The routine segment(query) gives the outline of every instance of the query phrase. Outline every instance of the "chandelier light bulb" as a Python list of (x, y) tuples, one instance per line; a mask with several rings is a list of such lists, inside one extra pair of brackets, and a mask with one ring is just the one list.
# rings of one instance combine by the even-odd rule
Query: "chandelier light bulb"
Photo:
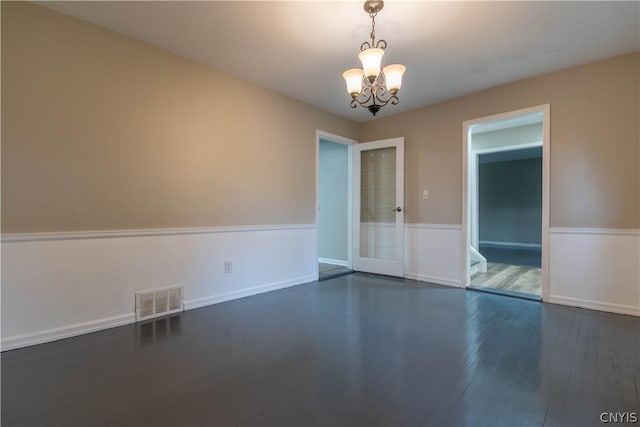
[(402, 79), (403, 75), (406, 70), (406, 66), (399, 64), (392, 64), (384, 67), (383, 72), (385, 78), (387, 90), (393, 95), (395, 95), (401, 87), (402, 83)]
[(363, 70), (354, 68), (348, 70), (343, 73), (343, 77), (346, 81), (348, 93), (353, 97), (355, 97), (359, 94), (362, 89), (363, 75)]
[(384, 50), (379, 48), (368, 48), (370, 49), (363, 50), (358, 56), (362, 63), (363, 69), (364, 74), (372, 84), (378, 76), (380, 72), (382, 58), (384, 54)]

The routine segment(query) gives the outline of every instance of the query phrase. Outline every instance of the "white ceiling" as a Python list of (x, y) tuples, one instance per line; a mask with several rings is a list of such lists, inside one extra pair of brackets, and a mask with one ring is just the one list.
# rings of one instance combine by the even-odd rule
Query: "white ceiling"
[[(524, 78), (640, 49), (640, 2), (407, 2), (388, 0), (377, 18), (376, 34), (388, 42), (384, 63), (404, 63), (407, 68), (398, 106), (386, 106), (377, 117), (393, 114)], [(45, 6), (117, 31), (340, 115), (359, 121), (372, 119), (365, 109), (350, 109), (342, 72), (358, 65), (357, 56), (361, 42), (368, 39), (370, 21), (360, 1), (338, 2), (325, 1), (273, 2), (220, 1), (216, 2), (41, 2)]]

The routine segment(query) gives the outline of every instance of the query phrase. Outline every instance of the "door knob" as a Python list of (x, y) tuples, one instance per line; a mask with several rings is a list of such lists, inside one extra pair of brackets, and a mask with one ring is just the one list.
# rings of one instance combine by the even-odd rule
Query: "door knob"
[(402, 212), (402, 208), (400, 207), (395, 207), (397, 208), (393, 209), (393, 211), (398, 212)]

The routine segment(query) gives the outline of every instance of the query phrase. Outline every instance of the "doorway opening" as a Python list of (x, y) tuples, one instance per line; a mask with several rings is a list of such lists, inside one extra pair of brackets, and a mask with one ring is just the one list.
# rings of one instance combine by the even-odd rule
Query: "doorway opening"
[(352, 205), (352, 175), (351, 161), (352, 157), (352, 146), (355, 141), (318, 130), (316, 137), (317, 178), (316, 199), (316, 217), (317, 237), (316, 241), (317, 265), (317, 276), (319, 281), (352, 273), (352, 261), (351, 257), (352, 247), (351, 229)]
[(468, 288), (520, 297), (540, 300), (547, 296), (548, 214), (549, 133), (548, 105), (470, 121), (464, 123), (466, 164), (464, 171), (465, 195), (463, 204), (466, 217), (463, 223), (465, 243), (464, 276)]

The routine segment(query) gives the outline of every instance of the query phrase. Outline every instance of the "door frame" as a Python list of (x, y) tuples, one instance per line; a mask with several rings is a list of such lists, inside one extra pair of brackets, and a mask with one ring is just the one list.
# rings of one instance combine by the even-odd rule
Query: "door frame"
[[(361, 142), (357, 144), (357, 151), (361, 149), (368, 150), (395, 146), (396, 150), (396, 188), (396, 206), (401, 208), (396, 214), (395, 219), (396, 239), (396, 261), (394, 261), (360, 257), (360, 226), (361, 222), (360, 211), (360, 186), (361, 180), (359, 163), (361, 159), (353, 157), (354, 166), (352, 168), (353, 178), (352, 182), (353, 208), (352, 212), (353, 234), (353, 261), (357, 259), (362, 271), (371, 273), (404, 277), (404, 264), (405, 260), (404, 247), (404, 226), (405, 212), (404, 191), (405, 175), (404, 166), (405, 162), (404, 155), (404, 136), (381, 140)], [(385, 268), (380, 268), (383, 263), (393, 264), (397, 269), (394, 273)]]
[(471, 207), (468, 201), (471, 196), (469, 175), (473, 151), (470, 145), (470, 137), (471, 127), (485, 122), (508, 118), (525, 114), (539, 112), (543, 114), (543, 139), (542, 144), (543, 150), (542, 185), (542, 258), (541, 262), (542, 276), (541, 299), (544, 301), (549, 299), (549, 279), (550, 275), (549, 254), (549, 244), (550, 240), (549, 227), (550, 171), (550, 131), (551, 127), (550, 104), (540, 105), (464, 121), (462, 127), (463, 135), (462, 158), (462, 231), (461, 236), (462, 252), (460, 268), (463, 288), (469, 286), (470, 282), (469, 249), (472, 240), (470, 223), (472, 217)]
[(353, 209), (352, 202), (352, 148), (358, 141), (320, 130), (316, 130), (315, 147), (315, 253), (314, 276), (318, 281), (319, 275), (319, 213), (319, 198), (320, 148), (320, 138), (333, 143), (343, 144), (347, 146), (347, 263), (347, 267), (351, 269), (353, 264), (352, 255), (353, 250), (352, 241), (352, 213)]

